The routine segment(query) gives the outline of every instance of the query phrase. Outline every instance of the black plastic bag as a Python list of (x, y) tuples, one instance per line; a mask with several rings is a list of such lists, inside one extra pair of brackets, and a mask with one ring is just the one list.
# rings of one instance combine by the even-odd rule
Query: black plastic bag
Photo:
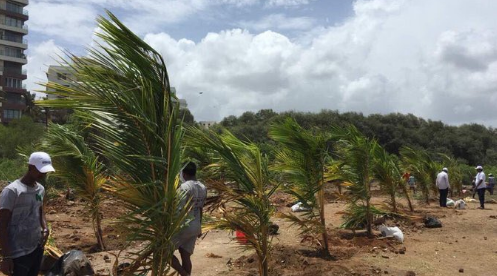
[(44, 276), (67, 276), (65, 275), (76, 276), (93, 275), (95, 274), (90, 262), (86, 257), (82, 251), (76, 250), (71, 250), (60, 257), (56, 263), (52, 267)]

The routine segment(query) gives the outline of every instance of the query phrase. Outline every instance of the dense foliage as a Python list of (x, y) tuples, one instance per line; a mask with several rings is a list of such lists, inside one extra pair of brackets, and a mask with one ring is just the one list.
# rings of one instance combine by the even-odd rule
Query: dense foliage
[(497, 130), (476, 124), (466, 124), (459, 126), (451, 126), (438, 121), (427, 120), (408, 114), (393, 113), (387, 115), (373, 114), (365, 117), (362, 113), (348, 112), (343, 114), (336, 111), (324, 110), (318, 113), (290, 112), (277, 113), (268, 109), (255, 112), (246, 112), (239, 116), (230, 116), (223, 119), (220, 124), (228, 129), (239, 138), (265, 144), (270, 142), (268, 131), (270, 124), (276, 121), (281, 121), (288, 116), (293, 117), (303, 128), (308, 129), (312, 127), (328, 130), (333, 126), (345, 126), (352, 124), (368, 138), (375, 138), (389, 153), (398, 155), (403, 146), (426, 149), (429, 153), (442, 153), (453, 157), (460, 163), (472, 165), (483, 164), (481, 165), (497, 164)]

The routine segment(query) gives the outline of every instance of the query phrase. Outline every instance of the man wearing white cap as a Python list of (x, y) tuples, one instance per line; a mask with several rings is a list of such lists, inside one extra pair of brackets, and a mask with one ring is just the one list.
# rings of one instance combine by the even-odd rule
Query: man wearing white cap
[(440, 207), (447, 207), (447, 198), (448, 192), (450, 188), (448, 176), (448, 169), (444, 167), (441, 172), (437, 175), (436, 184), (437, 188), (439, 189), (440, 199)]
[(37, 182), (41, 180), (45, 177), (47, 173), (55, 171), (52, 165), (51, 158), (47, 153), (41, 152), (35, 152), (31, 154), (28, 163), (28, 170), (24, 176), (5, 187), (0, 195), (0, 246), (2, 249), (2, 261), (0, 269), (4, 274), (17, 276), (22, 275), (33, 276), (38, 275), (43, 254), (43, 249), (49, 235), (48, 229), (43, 208), (43, 199), (45, 191), (44, 187)]
[(476, 177), (475, 178), (475, 188), (477, 191), (480, 203), (480, 205), (479, 209), (484, 209), (485, 194), (486, 188), (486, 182), (485, 184), (486, 177), (482, 167), (480, 165), (476, 167), (477, 173)]

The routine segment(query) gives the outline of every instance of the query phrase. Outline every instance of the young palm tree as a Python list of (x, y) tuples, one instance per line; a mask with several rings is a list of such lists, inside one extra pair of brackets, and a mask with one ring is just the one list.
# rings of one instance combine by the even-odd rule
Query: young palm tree
[(102, 201), (101, 190), (106, 181), (105, 167), (98, 157), (86, 144), (82, 136), (66, 127), (55, 124), (51, 124), (42, 142), (42, 148), (51, 154), (56, 168), (55, 175), (63, 179), (66, 183), (75, 188), (76, 193), (85, 201), (86, 207), (92, 219), (94, 231), (100, 250), (105, 250), (101, 226), (102, 218), (100, 214), (100, 206)]
[(426, 150), (420, 149), (415, 149), (407, 147), (404, 147), (400, 150), (403, 167), (414, 175), (418, 181), (416, 182), (420, 185), (426, 204), (429, 204), (430, 191), (436, 188), (434, 184), (435, 182), (437, 173), (440, 169), (440, 165), (436, 164), (432, 159)]
[(284, 214), (282, 215), (301, 227), (303, 233), (313, 233), (321, 235), (321, 239), (322, 249), (325, 256), (330, 256), (328, 238), (326, 227), (324, 207), (324, 179), (326, 164), (328, 156), (330, 136), (325, 133), (316, 133), (306, 130), (299, 126), (295, 120), (289, 118), (279, 124), (275, 124), (270, 127), (269, 134), (271, 138), (282, 146), (278, 151), (276, 155), (277, 164), (274, 168), (281, 172), (285, 181), (288, 185), (285, 190), (299, 200), (307, 211), (303, 213), (302, 217), (291, 214)]
[(403, 185), (405, 194), (408, 200), (410, 206), (412, 209), (412, 205), (410, 203), (410, 198), (406, 188), (404, 184), (403, 184), (401, 171), (397, 163), (397, 158), (393, 155), (389, 154), (384, 148), (378, 145), (375, 149), (374, 156), (373, 174), (375, 179), (379, 182), (382, 189), (390, 195), (392, 210), (395, 214), (398, 210), (397, 209), (396, 195), (398, 187)]
[(66, 87), (52, 82), (45, 85), (55, 91), (49, 93), (64, 97), (60, 99), (39, 102), (40, 105), (56, 108), (69, 108), (84, 111), (79, 113), (94, 131), (91, 137), (99, 154), (105, 157), (112, 170), (109, 180), (108, 190), (123, 201), (129, 213), (121, 219), (121, 226), (129, 241), (144, 241), (144, 248), (134, 256), (132, 264), (128, 269), (128, 273), (132, 273), (142, 268), (154, 275), (163, 275), (169, 270), (174, 250), (171, 238), (182, 229), (189, 210), (179, 208), (183, 196), (177, 191), (181, 157), (182, 126), (178, 121), (178, 101), (172, 93), (165, 63), (160, 54), (133, 33), (112, 14), (108, 12), (108, 19), (102, 17), (98, 18), (100, 32), (96, 34), (103, 42), (89, 51), (89, 57), (81, 58), (70, 55), (66, 65), (71, 67), (75, 75), (74, 87)]
[[(263, 155), (256, 144), (242, 142), (225, 129), (221, 134), (217, 134), (213, 131), (204, 131), (190, 126), (187, 131), (188, 137), (188, 147), (198, 148), (202, 150), (213, 151), (219, 156), (217, 162), (210, 164), (207, 168), (218, 172), (222, 171), (224, 181), (211, 182), (209, 187), (217, 190), (220, 199), (218, 206), (222, 213), (222, 218), (211, 225), (211, 227), (241, 231), (245, 234), (248, 244), (254, 248), (258, 257), (260, 275), (268, 276), (268, 263), (270, 255), (270, 249), (269, 228), (271, 224), (270, 219), (276, 209), (271, 205), (270, 198), (278, 187), (272, 180), (267, 157)], [(227, 207), (226, 202), (233, 202), (233, 206)], [(229, 181), (235, 186), (226, 185)]]
[(463, 172), (460, 164), (453, 158), (447, 155), (443, 154), (441, 154), (443, 164), (445, 164), (443, 166), (448, 168), (449, 173), (449, 181), (451, 188), (451, 196), (453, 196), (452, 193), (453, 190), (457, 191), (457, 195), (460, 196), (462, 192), (463, 178), (464, 173)]
[(350, 184), (349, 189), (351, 193), (351, 200), (348, 210), (351, 215), (348, 220), (365, 222), (368, 236), (372, 236), (372, 231), (373, 209), (371, 203), (371, 185), (374, 179), (374, 173), (373, 169), (375, 165), (374, 155), (378, 150), (379, 146), (377, 142), (366, 137), (353, 126), (349, 126), (348, 128), (344, 129), (335, 128), (333, 132), (339, 139), (337, 145), (337, 149), (341, 164), (340, 175), (341, 179)]

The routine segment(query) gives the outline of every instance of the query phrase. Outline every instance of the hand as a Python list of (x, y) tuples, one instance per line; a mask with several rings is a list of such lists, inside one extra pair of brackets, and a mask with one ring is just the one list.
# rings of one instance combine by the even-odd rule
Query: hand
[(13, 263), (12, 259), (8, 258), (6, 259), (4, 258), (0, 266), (0, 271), (6, 275), (13, 275), (14, 264)]
[(42, 229), (42, 238), (41, 243), (42, 247), (44, 247), (48, 240), (49, 234), (50, 234), (48, 229), (44, 229), (43, 231)]

